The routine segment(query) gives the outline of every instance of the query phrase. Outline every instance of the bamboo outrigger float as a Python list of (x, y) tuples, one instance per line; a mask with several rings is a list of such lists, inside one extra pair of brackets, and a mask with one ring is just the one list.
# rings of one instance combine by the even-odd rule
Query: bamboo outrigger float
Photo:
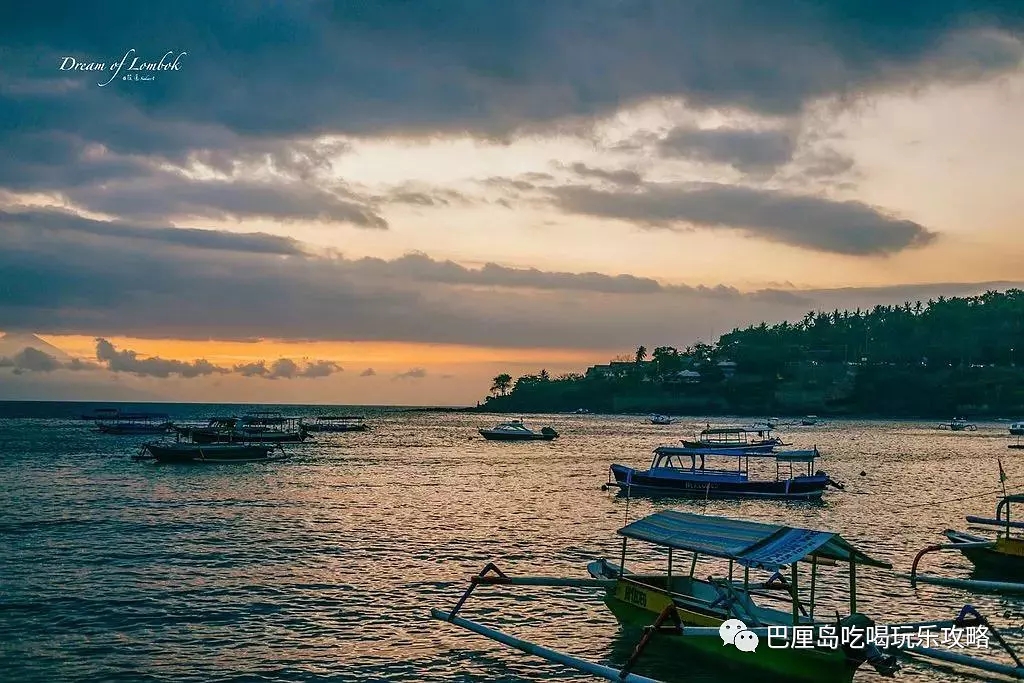
[[(978, 591), (1011, 594), (1024, 594), (1024, 537), (1012, 534), (1012, 530), (1024, 528), (1024, 523), (1010, 521), (1010, 503), (1024, 503), (1024, 494), (1002, 496), (996, 507), (995, 519), (967, 515), (966, 520), (972, 524), (997, 528), (995, 539), (948, 529), (943, 533), (950, 542), (931, 545), (921, 550), (914, 559), (909, 577), (912, 587), (919, 582)], [(963, 554), (975, 566), (974, 579), (950, 578), (918, 572), (918, 566), (925, 555), (945, 550), (954, 550)]]

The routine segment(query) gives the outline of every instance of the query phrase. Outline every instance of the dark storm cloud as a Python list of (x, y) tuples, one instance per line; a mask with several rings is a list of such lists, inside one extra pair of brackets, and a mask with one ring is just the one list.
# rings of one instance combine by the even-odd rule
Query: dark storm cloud
[(717, 129), (702, 129), (683, 127), (672, 131), (658, 143), (658, 149), (663, 156), (689, 158), (697, 161), (727, 164), (745, 172), (770, 171), (791, 161), (796, 147), (796, 140), (792, 131), (782, 130), (756, 130), (721, 128)]
[[(389, 262), (376, 259), (350, 260), (338, 255), (285, 255), (192, 248), (152, 249), (142, 241), (65, 232), (39, 234), (0, 223), (0, 318), (7, 328), (55, 334), (208, 340), (250, 340), (254, 339), (392, 341), (534, 348), (551, 347), (590, 349), (629, 348), (637, 343), (682, 344), (750, 322), (796, 319), (812, 308), (857, 307), (953, 293), (973, 293), (1008, 285), (997, 283), (869, 290), (799, 291), (783, 286), (746, 294), (730, 287), (687, 287), (631, 276), (559, 273), (496, 266), (473, 269), (415, 254)], [(150, 359), (104, 344), (98, 355), (108, 367), (160, 376), (228, 372), (249, 377), (319, 376), (330, 367), (316, 361), (278, 365), (264, 361), (224, 369), (208, 363)]]
[(190, 362), (164, 359), (159, 357), (139, 358), (137, 352), (130, 350), (117, 350), (115, 346), (106, 339), (98, 338), (96, 342), (96, 359), (105, 365), (107, 369), (113, 372), (124, 372), (142, 376), (165, 378), (175, 374), (185, 378), (193, 378), (208, 375), (229, 373), (227, 369), (217, 366), (204, 359), (199, 359)]
[(230, 233), (221, 231), (160, 226), (145, 227), (121, 221), (100, 221), (57, 210), (35, 209), (18, 211), (0, 211), (0, 230), (11, 227), (6, 233), (9, 238), (15, 239), (15, 227), (41, 234), (60, 232), (107, 237), (138, 239), (170, 245), (206, 249), (286, 255), (296, 255), (304, 253), (300, 244), (294, 239), (261, 233)]
[[(181, 163), (198, 152), (223, 169), (258, 156), (290, 174), (313, 173), (327, 163), (314, 147), (290, 157), (302, 139), (330, 133), (355, 136), (462, 134), (508, 138), (517, 131), (565, 125), (652, 98), (679, 97), (696, 107), (735, 108), (770, 114), (795, 115), (809, 99), (943, 80), (973, 80), (1010, 69), (1020, 63), (1020, 45), (999, 31), (1019, 35), (1024, 24), (1024, 4), (999, 0), (911, 0), (901, 3), (728, 0), (711, 4), (632, 0), (461, 2), (321, 2), (253, 4), (243, 2), (105, 3), (102, 22), (90, 3), (7, 4), (0, 11), (0, 44), (4, 44), (4, 73), (0, 78), (0, 186), (25, 190), (64, 189), (105, 178), (126, 178), (149, 171), (155, 158)], [(101, 89), (97, 73), (60, 72), (58, 66), (64, 57), (113, 63), (132, 48), (144, 59), (156, 60), (166, 51), (187, 51), (180, 71), (161, 73), (150, 83), (116, 81)], [(169, 203), (177, 209), (209, 205), (211, 200), (177, 190)], [(320, 213), (346, 213), (341, 206), (320, 201)], [(135, 197), (116, 195), (139, 210)]]
[(640, 192), (618, 191), (601, 191), (585, 186), (568, 186), (554, 189), (553, 194), (559, 207), (568, 212), (628, 221), (652, 227), (673, 229), (682, 224), (714, 228), (742, 229), (746, 233), (768, 240), (812, 250), (858, 256), (894, 253), (906, 248), (928, 244), (936, 235), (915, 222), (893, 218), (868, 205), (854, 201), (833, 201), (821, 197), (710, 183), (696, 184), (647, 184)]
[(80, 207), (93, 211), (129, 218), (152, 220), (175, 218), (245, 219), (250, 218), (347, 222), (359, 227), (383, 229), (388, 227), (386, 221), (354, 195), (327, 190), (299, 181), (195, 180), (176, 173), (155, 175), (101, 184), (82, 185), (64, 190), (63, 195)]
[(343, 370), (341, 366), (333, 361), (319, 360), (308, 362), (304, 366), (289, 358), (281, 358), (272, 362), (268, 368), (265, 361), (235, 367), (235, 370), (246, 376), (258, 376), (267, 379), (278, 379), (315, 378), (326, 377)]
[(643, 179), (642, 175), (638, 172), (626, 169), (620, 169), (610, 170), (592, 167), (579, 162), (573, 164), (568, 168), (580, 177), (609, 181), (615, 184), (631, 186), (641, 183)]
[(51, 372), (60, 368), (64, 365), (53, 356), (42, 351), (38, 350), (33, 347), (28, 347), (15, 354), (11, 359), (11, 366), (15, 368), (15, 371), (44, 372)]

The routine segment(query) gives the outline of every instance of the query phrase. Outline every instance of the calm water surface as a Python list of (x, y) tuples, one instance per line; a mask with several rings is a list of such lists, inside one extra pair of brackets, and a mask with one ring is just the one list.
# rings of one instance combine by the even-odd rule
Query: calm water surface
[[(705, 424), (703, 418), (665, 427), (627, 416), (524, 416), (529, 424), (554, 426), (563, 437), (551, 443), (489, 443), (474, 430), (498, 422), (497, 416), (366, 410), (372, 432), (318, 436), (314, 442), (291, 447), (292, 460), (270, 464), (193, 467), (154, 466), (129, 460), (145, 437), (94, 435), (77, 416), (85, 407), (0, 405), (0, 678), (19, 681), (593, 681), (429, 618), (430, 607), (451, 608), (470, 576), (492, 560), (509, 573), (584, 577), (588, 560), (619, 557), (615, 531), (626, 519), (626, 500), (600, 489), (611, 461), (647, 466), (653, 446), (675, 442)], [(1024, 457), (1007, 449), (1006, 423), (982, 424), (975, 433), (939, 432), (930, 423), (828, 422), (815, 427), (783, 427), (779, 433), (799, 447), (818, 446), (825, 456), (819, 465), (848, 489), (826, 494), (825, 505), (630, 500), (629, 519), (668, 507), (834, 530), (905, 572), (915, 552), (970, 514), (992, 515), (997, 495), (957, 499), (998, 488), (996, 457), (1001, 457), (1011, 485), (1024, 483)], [(621, 665), (636, 641), (621, 631), (599, 595), (587, 590), (481, 587), (467, 604), (463, 615), (574, 655)], [(887, 570), (864, 568), (859, 572), (859, 610), (891, 621), (949, 618), (967, 601), (1011, 630), (1011, 639), (1021, 646), (1024, 601), (931, 587), (916, 589)], [(678, 674), (687, 681), (747, 681), (700, 662), (687, 662)], [(911, 663), (900, 677), (908, 681), (971, 680), (962, 673)], [(162, 406), (178, 420), (243, 412), (246, 407)], [(967, 577), (971, 566), (954, 553), (925, 560), (929, 570)], [(660, 568), (663, 559), (636, 543), (636, 561)], [(825, 584), (845, 585), (846, 572), (825, 570)], [(857, 681), (881, 680), (864, 666)], [(298, 416), (323, 409), (285, 408)]]

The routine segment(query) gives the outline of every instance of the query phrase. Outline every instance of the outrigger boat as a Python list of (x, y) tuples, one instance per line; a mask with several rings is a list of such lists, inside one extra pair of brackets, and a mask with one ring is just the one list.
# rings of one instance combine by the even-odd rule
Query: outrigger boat
[[(849, 681), (865, 661), (883, 676), (892, 677), (899, 667), (895, 657), (870, 644), (825, 646), (820, 636), (829, 631), (837, 635), (844, 627), (866, 629), (875, 625), (872, 619), (857, 611), (856, 566), (891, 567), (888, 563), (873, 559), (833, 532), (664, 510), (619, 528), (623, 548), (617, 565), (603, 558), (588, 564), (589, 579), (546, 577), (509, 577), (491, 563), (473, 581), (451, 612), (434, 609), (431, 615), (534, 655), (614, 681), (649, 683), (655, 680), (632, 672), (643, 650), (654, 637), (671, 641), (670, 656), (681, 662), (692, 661), (684, 650), (697, 651), (741, 667), (750, 667), (798, 681)], [(621, 669), (593, 663), (531, 643), (457, 616), (473, 590), (480, 584), (590, 587), (606, 590), (606, 604), (629, 632), (644, 633), (632, 655)], [(816, 618), (818, 568), (842, 563), (849, 565), (849, 616)], [(625, 570), (628, 540), (639, 541), (669, 550), (666, 574), (636, 574)], [(755, 654), (722, 644), (721, 628), (736, 618), (764, 644)], [(728, 561), (727, 577), (698, 579), (696, 568), (699, 557)], [(753, 598), (778, 598), (789, 604), (788, 610), (758, 605)], [(810, 588), (802, 588), (798, 566), (810, 565)], [(796, 646), (796, 626), (813, 635), (805, 645)], [(758, 582), (750, 575), (753, 571), (767, 572), (771, 578)], [(686, 553), (684, 571), (679, 572), (679, 551)]]
[[(771, 453), (743, 452), (736, 450), (709, 450), (662, 446), (655, 449), (650, 468), (642, 471), (619, 464), (610, 465), (608, 486), (618, 486), (622, 492), (651, 496), (661, 495), (706, 498), (762, 498), (792, 500), (819, 500), (829, 485), (842, 490), (842, 485), (830, 478), (824, 471), (814, 471), (815, 460), (821, 456), (817, 449), (784, 451)], [(750, 458), (775, 459), (775, 480), (750, 478)], [(706, 467), (706, 458), (735, 461), (736, 465), (727, 469)], [(795, 473), (794, 464), (805, 465), (804, 473)], [(782, 469), (788, 464), (788, 478)]]
[(241, 418), (234, 417), (226, 418), (222, 417), (211, 418), (206, 427), (177, 427), (178, 433), (198, 443), (230, 443), (234, 442), (267, 443), (300, 443), (310, 436), (299, 418), (284, 417), (279, 412), (249, 413)]
[(938, 429), (942, 430), (957, 431), (976, 431), (978, 427), (974, 424), (969, 422), (964, 418), (955, 418), (947, 423), (942, 423), (938, 425)]
[[(971, 524), (997, 528), (995, 539), (949, 529), (942, 532), (949, 542), (929, 546), (921, 550), (914, 559), (909, 577), (913, 587), (919, 582), (988, 592), (1024, 594), (1024, 536), (1011, 533), (1024, 528), (1024, 522), (1010, 520), (1010, 507), (1012, 503), (1024, 503), (1024, 493), (1003, 496), (997, 504), (995, 519), (968, 515), (965, 520)], [(924, 555), (945, 550), (958, 551), (975, 566), (974, 579), (951, 578), (918, 573), (919, 564)]]
[[(284, 452), (280, 444), (271, 445), (259, 444), (224, 443), (183, 443), (160, 444), (152, 443), (143, 445), (143, 453), (132, 457), (134, 461), (151, 460), (160, 464), (216, 464), (270, 462), (288, 459), (290, 455)], [(282, 449), (278, 455), (274, 452), (278, 449)]]
[(93, 431), (106, 434), (117, 435), (147, 435), (168, 433), (174, 429), (174, 425), (169, 420), (168, 414), (156, 413), (123, 413), (117, 411), (109, 417), (95, 417), (95, 427)]
[(321, 416), (315, 418), (310, 422), (301, 421), (302, 427), (308, 432), (345, 432), (364, 431), (368, 429), (363, 416)]
[(547, 440), (549, 441), (559, 436), (558, 432), (549, 426), (542, 428), (538, 433), (525, 426), (521, 420), (513, 420), (502, 423), (491, 429), (478, 429), (479, 433), (487, 440), (502, 441)]
[(728, 427), (714, 428), (708, 427), (700, 432), (696, 440), (682, 440), (683, 447), (693, 449), (736, 450), (746, 452), (754, 452), (767, 453), (772, 452), (776, 447), (785, 445), (780, 438), (771, 436), (771, 428), (764, 426), (752, 427)]

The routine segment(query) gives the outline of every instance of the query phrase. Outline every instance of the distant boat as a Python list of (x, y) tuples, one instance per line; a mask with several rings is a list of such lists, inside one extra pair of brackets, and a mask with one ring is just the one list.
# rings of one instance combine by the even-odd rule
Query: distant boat
[(176, 427), (179, 433), (198, 443), (226, 443), (230, 442), (269, 443), (300, 443), (309, 437), (309, 433), (298, 418), (283, 417), (279, 412), (250, 413), (240, 418), (234, 417), (226, 418), (222, 417), (211, 418), (206, 427)]
[(156, 413), (123, 413), (118, 411), (109, 417), (95, 419), (96, 425), (93, 431), (111, 435), (148, 435), (168, 433), (174, 429), (174, 425), (170, 422), (168, 414)]
[(134, 456), (134, 460), (150, 460), (162, 464), (177, 463), (213, 464), (267, 462), (286, 459), (291, 456), (283, 452), (275, 454), (275, 446), (258, 444), (228, 443), (218, 443), (206, 444), (190, 442), (180, 442), (163, 444), (152, 443), (144, 445), (144, 452), (149, 454)]
[(771, 436), (770, 428), (762, 426), (730, 427), (713, 428), (709, 427), (701, 431), (696, 440), (682, 440), (683, 447), (693, 449), (732, 450), (747, 452), (769, 453), (779, 446), (785, 445), (779, 438)]
[(87, 414), (83, 414), (80, 416), (82, 420), (89, 420), (93, 421), (100, 420), (107, 420), (116, 418), (120, 413), (119, 408), (95, 408), (92, 413)]
[(938, 425), (938, 429), (942, 430), (957, 431), (976, 431), (977, 429), (976, 425), (967, 421), (965, 418), (955, 418), (947, 423), (942, 423)]
[(1009, 429), (1009, 433), (1014, 436), (1024, 436), (1024, 422), (1018, 422), (1020, 421), (1011, 423)]
[(364, 431), (368, 429), (362, 416), (321, 416), (313, 419), (313, 422), (302, 422), (302, 427), (309, 432), (345, 432)]
[(533, 431), (526, 427), (520, 419), (502, 423), (491, 429), (478, 429), (479, 433), (487, 440), (506, 441), (551, 440), (560, 436), (554, 429), (548, 426), (543, 428), (538, 432)]
[[(648, 470), (639, 470), (619, 464), (610, 465), (611, 479), (608, 484), (642, 495), (662, 495), (704, 498), (764, 498), (790, 500), (807, 500), (820, 499), (827, 486), (843, 487), (823, 472), (814, 470), (814, 462), (820, 455), (817, 449), (764, 453), (739, 452), (735, 450), (712, 451), (663, 446), (654, 449), (655, 455)], [(776, 463), (776, 479), (751, 479), (749, 475), (749, 460), (753, 458), (774, 458)], [(736, 464), (727, 469), (706, 467), (706, 458), (732, 461)], [(794, 474), (793, 466), (797, 463), (806, 465), (804, 473)], [(787, 478), (781, 468), (788, 463), (789, 469)]]
[(801, 426), (815, 426), (818, 422), (818, 417), (815, 415), (809, 415), (803, 418), (802, 418), (800, 422)]
[(651, 414), (649, 417), (651, 423), (657, 425), (669, 425), (673, 423), (674, 419), (668, 416), (660, 414)]

